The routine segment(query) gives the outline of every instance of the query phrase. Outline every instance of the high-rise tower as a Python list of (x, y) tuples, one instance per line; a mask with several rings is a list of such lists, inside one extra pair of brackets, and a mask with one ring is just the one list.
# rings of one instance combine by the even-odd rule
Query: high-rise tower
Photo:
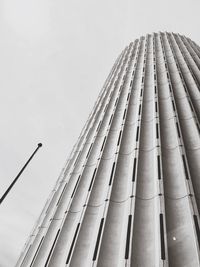
[(147, 35), (135, 41), (125, 48), (117, 60), (99, 96), (92, 112), (72, 152), (70, 159), (64, 168), (53, 191), (16, 266), (27, 267), (62, 267), (66, 266), (75, 267), (120, 267), (124, 266), (143, 267), (171, 266), (190, 267), (200, 266), (200, 222), (199, 217), (200, 203), (200, 48), (191, 40), (178, 34), (166, 33), (157, 33)]

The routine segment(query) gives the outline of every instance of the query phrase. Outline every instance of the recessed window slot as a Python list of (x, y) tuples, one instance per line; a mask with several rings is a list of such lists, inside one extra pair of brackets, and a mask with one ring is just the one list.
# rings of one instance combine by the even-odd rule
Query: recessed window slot
[(183, 162), (185, 175), (187, 180), (189, 180), (189, 176), (187, 168), (186, 160), (184, 155), (182, 155)]
[(68, 264), (72, 253), (73, 247), (76, 239), (76, 235), (77, 236), (80, 225), (80, 223), (78, 223), (74, 236), (71, 244), (67, 259), (66, 264)]
[(157, 89), (155, 84), (154, 90), (155, 88), (155, 95), (157, 93)]
[(98, 249), (101, 236), (103, 226), (104, 222), (104, 218), (102, 218), (100, 224), (97, 238), (94, 252), (93, 257), (93, 261), (95, 261), (97, 256)]
[(113, 117), (113, 113), (110, 118), (109, 125), (110, 125)]
[(57, 205), (58, 205), (62, 197), (67, 185), (67, 183), (66, 183), (63, 189), (58, 201), (57, 200)]
[(141, 113), (141, 103), (139, 106), (139, 110), (138, 115), (142, 114)]
[(169, 84), (169, 89), (171, 93), (172, 91), (171, 84)]
[(127, 234), (126, 239), (126, 246), (125, 255), (125, 259), (128, 259), (129, 257), (129, 253), (130, 239), (131, 227), (132, 215), (129, 215), (128, 220)]
[(165, 260), (165, 249), (164, 234), (164, 227), (163, 218), (163, 214), (160, 214), (160, 234), (161, 250), (161, 259), (164, 260)]
[(102, 151), (105, 144), (106, 139), (106, 135), (104, 138), (104, 140), (101, 148), (101, 152)]
[(32, 266), (34, 262), (40, 248), (44, 238), (44, 236), (43, 236), (39, 244), (34, 256), (32, 261), (31, 262), (30, 267)]
[(136, 141), (137, 142), (138, 141), (139, 133), (139, 126), (137, 126)]
[(117, 146), (119, 146), (120, 141), (122, 132), (121, 130), (118, 138)]
[(91, 151), (93, 144), (93, 142), (90, 146), (90, 147), (87, 154), (86, 158), (88, 158), (89, 155)]
[(174, 112), (176, 111), (174, 101), (172, 99), (172, 104)]
[(190, 101), (188, 101), (191, 109), (193, 113), (193, 109), (192, 105)]
[(76, 184), (72, 193), (71, 198), (73, 198), (75, 192), (79, 182), (81, 176), (80, 174), (77, 180)]
[(157, 102), (155, 102), (155, 112), (159, 111), (157, 109)]
[(133, 182), (135, 182), (136, 166), (137, 160), (137, 158), (134, 158), (133, 168), (132, 181)]
[(90, 184), (88, 191), (90, 191), (93, 183), (94, 179), (97, 169), (96, 167), (95, 170), (94, 170), (92, 178)]
[(124, 111), (123, 118), (124, 121), (126, 113), (126, 108)]
[(81, 152), (80, 150), (78, 153), (78, 155), (74, 163), (74, 167), (75, 166), (80, 156)]
[(100, 121), (96, 130), (98, 132), (102, 121)]
[(118, 97), (115, 102), (115, 107), (117, 105), (118, 99)]
[(131, 79), (130, 88), (132, 86), (132, 82), (133, 82)]
[(160, 181), (161, 177), (161, 166), (160, 157), (158, 154), (157, 159), (158, 173), (158, 178)]
[(159, 136), (159, 130), (158, 123), (156, 123), (156, 137), (158, 140)]
[(109, 186), (111, 185), (114, 171), (115, 167), (115, 163), (114, 161), (112, 168), (110, 177)]
[(47, 259), (44, 267), (46, 267), (48, 264), (50, 258), (53, 250), (55, 246), (55, 244), (57, 240), (60, 230), (60, 228), (57, 232), (57, 233), (52, 246)]
[(180, 135), (180, 131), (178, 123), (176, 121), (176, 126), (179, 139), (181, 136)]
[(200, 133), (200, 128), (198, 124), (196, 123), (197, 128), (199, 133)]
[(128, 102), (130, 95), (130, 93), (128, 93), (127, 100)]
[(197, 237), (198, 242), (199, 246), (199, 250), (200, 248), (200, 230), (198, 222), (197, 215), (193, 215), (195, 225)]

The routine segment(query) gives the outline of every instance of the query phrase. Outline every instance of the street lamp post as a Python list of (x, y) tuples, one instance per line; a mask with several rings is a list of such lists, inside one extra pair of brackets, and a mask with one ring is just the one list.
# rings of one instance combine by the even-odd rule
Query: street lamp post
[(41, 146), (42, 148), (42, 143), (38, 143), (38, 146), (37, 147), (32, 154), (28, 160), (20, 171), (16, 177), (7, 189), (3, 195), (0, 199), (0, 204), (1, 204), (8, 194), (9, 192), (17, 181), (27, 166), (31, 160), (37, 152), (38, 151)]

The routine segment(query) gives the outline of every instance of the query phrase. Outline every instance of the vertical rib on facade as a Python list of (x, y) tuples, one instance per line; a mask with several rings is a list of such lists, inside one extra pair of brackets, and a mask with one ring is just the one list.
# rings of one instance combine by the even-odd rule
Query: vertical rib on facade
[(60, 267), (64, 266), (77, 267), (109, 267), (114, 266), (153, 267), (159, 266), (194, 267), (200, 266), (200, 222), (199, 218), (200, 204), (200, 62), (200, 48), (191, 40), (178, 34), (168, 33), (153, 33), (136, 40), (123, 50), (111, 71), (74, 149), (56, 184), (31, 236), (28, 241), (16, 266), (27, 267)]

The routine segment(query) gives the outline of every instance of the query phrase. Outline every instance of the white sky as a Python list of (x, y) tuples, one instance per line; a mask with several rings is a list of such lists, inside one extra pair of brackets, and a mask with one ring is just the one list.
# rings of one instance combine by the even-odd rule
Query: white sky
[(182, 33), (200, 44), (200, 21), (199, 16), (200, 4), (199, 0), (102, 0), (1, 0), (0, 5), (0, 163), (0, 194), (1, 196), (36, 147), (38, 142), (42, 142), (44, 146), (40, 150), (0, 208), (0, 267), (13, 267), (30, 232), (73, 146), (88, 116), (100, 90), (115, 60), (123, 48), (131, 41), (143, 34), (155, 31), (170, 31)]

